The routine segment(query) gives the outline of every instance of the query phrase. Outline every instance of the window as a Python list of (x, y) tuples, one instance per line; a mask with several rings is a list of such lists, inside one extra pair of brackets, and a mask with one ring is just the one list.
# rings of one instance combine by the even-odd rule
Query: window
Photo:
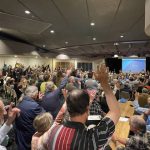
[(78, 62), (77, 65), (78, 70), (79, 69), (83, 69), (83, 71), (91, 71), (92, 69), (92, 63), (88, 63)]

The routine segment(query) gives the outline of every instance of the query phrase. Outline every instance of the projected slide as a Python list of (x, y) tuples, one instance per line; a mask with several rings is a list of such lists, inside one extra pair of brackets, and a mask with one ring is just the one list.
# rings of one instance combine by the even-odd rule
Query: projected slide
[(146, 70), (146, 59), (122, 59), (122, 72), (130, 72), (135, 73), (142, 72)]

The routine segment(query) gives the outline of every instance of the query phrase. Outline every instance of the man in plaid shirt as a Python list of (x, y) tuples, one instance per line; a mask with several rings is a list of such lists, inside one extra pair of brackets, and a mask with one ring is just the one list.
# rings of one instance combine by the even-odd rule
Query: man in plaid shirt
[(89, 114), (92, 115), (101, 115), (99, 116), (104, 117), (105, 115), (105, 114), (101, 108), (100, 103), (98, 101), (99, 97), (97, 97), (98, 89), (98, 84), (96, 80), (92, 79), (88, 79), (85, 83), (85, 87), (90, 97), (90, 107), (89, 111), (90, 109)]
[(137, 115), (130, 117), (130, 127), (131, 131), (133, 131), (135, 135), (130, 137), (131, 138), (124, 139), (117, 137), (114, 135), (114, 140), (120, 142), (120, 143), (125, 145), (125, 147), (118, 147), (117, 150), (150, 150), (150, 132), (146, 132), (146, 123), (142, 117)]

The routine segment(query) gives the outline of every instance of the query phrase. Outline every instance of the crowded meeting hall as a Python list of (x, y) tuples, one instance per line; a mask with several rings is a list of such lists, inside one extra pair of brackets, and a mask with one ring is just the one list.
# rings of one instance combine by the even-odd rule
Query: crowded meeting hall
[(0, 150), (150, 150), (150, 0), (0, 0)]

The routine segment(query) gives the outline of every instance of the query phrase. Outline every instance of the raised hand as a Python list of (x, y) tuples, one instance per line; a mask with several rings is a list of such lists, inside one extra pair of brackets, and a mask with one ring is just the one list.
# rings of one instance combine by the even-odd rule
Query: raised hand
[(68, 76), (71, 74), (73, 67), (72, 63), (67, 70), (66, 73), (67, 77)]
[(96, 92), (98, 91), (94, 90), (87, 90), (88, 93), (90, 98), (90, 102), (91, 104), (96, 96)]
[(108, 73), (109, 71), (105, 64), (101, 64), (100, 67), (98, 65), (96, 73), (94, 73), (94, 75), (96, 79), (96, 80), (100, 81), (101, 85), (108, 84)]
[(67, 99), (68, 91), (69, 90), (63, 89), (62, 88), (62, 92), (65, 100)]
[(13, 106), (12, 102), (9, 107), (8, 114), (8, 118), (6, 122), (7, 125), (11, 125), (15, 119), (17, 117), (15, 116), (19, 116), (20, 112), (20, 109), (16, 108), (12, 108), (12, 104)]

